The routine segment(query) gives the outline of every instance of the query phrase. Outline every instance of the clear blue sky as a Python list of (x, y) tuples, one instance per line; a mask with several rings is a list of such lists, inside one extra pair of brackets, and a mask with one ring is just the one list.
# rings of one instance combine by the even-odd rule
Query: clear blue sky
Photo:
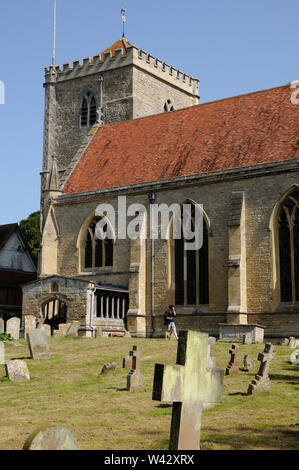
[[(184, 0), (111, 0), (57, 0), (57, 31), (56, 64), (95, 55), (121, 37), (122, 29), (120, 10), (123, 5), (127, 7), (126, 37), (130, 42), (188, 74), (200, 78), (201, 103), (227, 97), (282, 85), (294, 80), (299, 80), (299, 50), (298, 32), (299, 0)], [(1, 174), (0, 197), (1, 205), (0, 224), (17, 222), (39, 208), (40, 177), (42, 150), (44, 92), (43, 87), (44, 67), (51, 63), (53, 28), (53, 0), (2, 0), (0, 7), (0, 79), (6, 85), (6, 104), (0, 106), (0, 142)]]

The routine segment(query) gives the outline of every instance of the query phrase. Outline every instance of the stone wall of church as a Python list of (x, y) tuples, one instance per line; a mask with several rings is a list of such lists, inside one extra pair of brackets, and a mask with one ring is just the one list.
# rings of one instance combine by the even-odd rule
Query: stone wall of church
[[(211, 329), (214, 333), (220, 317), (222, 322), (228, 307), (228, 274), (229, 240), (228, 222), (230, 210), (231, 195), (233, 191), (243, 191), (245, 195), (246, 268), (247, 280), (247, 313), (252, 314), (249, 319), (270, 325), (269, 317), (258, 316), (258, 314), (279, 315), (280, 306), (275, 299), (273, 281), (273, 262), (272, 235), (269, 229), (270, 220), (275, 204), (292, 185), (298, 183), (298, 172), (276, 173), (262, 176), (239, 179), (237, 170), (235, 176), (228, 179), (222, 174), (212, 183), (188, 185), (178, 183), (171, 189), (155, 183), (158, 204), (165, 203), (169, 205), (190, 200), (202, 205), (210, 224), (209, 249), (209, 278), (210, 306), (185, 307), (177, 306), (178, 320), (183, 325), (202, 324), (203, 320), (207, 324), (214, 323)], [(78, 269), (79, 263), (79, 255), (77, 245), (81, 227), (100, 202), (112, 203), (117, 213), (117, 197), (112, 192), (106, 198), (81, 201), (66, 204), (66, 200), (54, 206), (61, 236), (59, 241), (58, 258), (59, 274), (67, 276), (79, 275), (95, 281), (120, 286), (129, 287), (130, 279), (130, 240), (117, 240), (114, 252), (114, 268), (104, 268), (96, 273), (80, 273)], [(174, 302), (174, 281), (171, 263), (169, 243), (165, 240), (155, 240), (155, 310), (157, 329), (162, 330), (161, 316), (169, 304)], [(148, 239), (146, 246), (147, 267), (146, 272), (146, 296), (147, 330), (151, 328), (150, 243)], [(147, 188), (143, 192), (131, 194), (127, 197), (127, 205), (138, 202), (148, 207)], [(299, 334), (298, 314), (290, 317), (288, 331), (297, 328)], [(283, 332), (282, 323), (276, 332)]]

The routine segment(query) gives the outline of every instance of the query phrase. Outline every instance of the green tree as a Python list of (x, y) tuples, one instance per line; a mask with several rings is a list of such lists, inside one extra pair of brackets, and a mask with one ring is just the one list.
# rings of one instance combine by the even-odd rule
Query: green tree
[(27, 244), (32, 253), (37, 259), (39, 247), (40, 237), (40, 213), (41, 212), (37, 211), (31, 214), (30, 214), (28, 218), (21, 220), (19, 225), (24, 237)]

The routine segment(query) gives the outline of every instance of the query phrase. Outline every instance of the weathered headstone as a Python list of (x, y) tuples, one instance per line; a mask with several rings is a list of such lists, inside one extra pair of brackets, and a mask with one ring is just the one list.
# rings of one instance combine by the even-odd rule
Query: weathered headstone
[(78, 330), (80, 326), (80, 322), (78, 321), (72, 321), (70, 324), (70, 325), (66, 332), (65, 336), (78, 336)]
[(4, 326), (5, 324), (3, 318), (0, 317), (0, 334), (3, 333), (4, 333)]
[(31, 330), (35, 330), (36, 329), (36, 325), (37, 321), (35, 316), (33, 315), (25, 315), (24, 317), (25, 333), (25, 337)]
[(243, 361), (243, 371), (248, 372), (253, 370), (255, 365), (254, 361), (252, 357), (248, 355), (245, 355)]
[(78, 444), (75, 438), (71, 432), (67, 428), (60, 426), (55, 426), (51, 427), (44, 427), (37, 430), (31, 434), (23, 446), (23, 450), (79, 450)]
[(133, 346), (133, 350), (129, 352), (129, 356), (125, 356), (123, 359), (123, 368), (124, 368), (132, 369), (133, 359), (133, 355), (135, 351), (138, 356), (139, 354), (139, 358), (141, 358), (141, 353), (137, 346)]
[(19, 340), (20, 332), (20, 319), (17, 317), (13, 317), (8, 320), (6, 324), (6, 333), (10, 334), (15, 340)]
[(63, 323), (58, 325), (59, 329), (58, 330), (54, 330), (55, 334), (55, 336), (62, 337), (66, 336), (66, 334), (71, 324), (72, 323)]
[(50, 358), (50, 353), (49, 349), (48, 338), (46, 334), (40, 329), (36, 329), (30, 331), (27, 335), (27, 340), (30, 353), (32, 359), (46, 359)]
[(196, 331), (180, 331), (177, 354), (177, 366), (155, 364), (155, 370), (152, 400), (167, 402), (173, 402), (173, 407), (169, 450), (198, 450), (200, 446), (201, 415), (204, 404), (210, 404), (220, 402), (222, 397), (224, 370), (213, 368), (207, 368), (208, 348), (208, 335), (204, 333)]
[(106, 374), (104, 375), (115, 372), (116, 366), (117, 366), (115, 362), (109, 362), (105, 364), (102, 369), (101, 374)]
[(132, 351), (132, 368), (130, 372), (127, 377), (127, 391), (132, 392), (142, 390), (143, 386), (143, 375), (141, 374), (140, 367), (140, 351), (138, 351), (136, 346), (136, 349)]
[(0, 364), (5, 364), (5, 349), (4, 342), (2, 341), (0, 341)]
[(289, 338), (283, 338), (280, 342), (279, 344), (283, 346), (288, 346), (289, 342)]
[(274, 346), (270, 343), (265, 344), (264, 352), (258, 354), (258, 359), (261, 363), (258, 373), (249, 385), (247, 393), (249, 396), (257, 392), (270, 390), (271, 382), (268, 373), (271, 361), (273, 360), (276, 354), (274, 350)]
[(252, 344), (253, 340), (253, 333), (250, 331), (243, 334), (243, 344)]
[(290, 337), (289, 340), (288, 346), (293, 349), (297, 348), (296, 347), (296, 338), (294, 337)]
[(14, 359), (16, 360), (11, 360), (9, 361), (5, 364), (6, 374), (10, 381), (13, 382), (22, 382), (30, 380), (30, 377), (28, 368), (26, 362), (22, 360)]
[(232, 346), (229, 352), (231, 356), (230, 361), (226, 369), (226, 375), (229, 375), (233, 373), (238, 373), (239, 371), (239, 364), (236, 357), (239, 349), (239, 346), (235, 344), (232, 344)]
[(299, 365), (299, 350), (294, 350), (296, 351), (293, 351), (290, 357), (290, 362), (294, 365)]

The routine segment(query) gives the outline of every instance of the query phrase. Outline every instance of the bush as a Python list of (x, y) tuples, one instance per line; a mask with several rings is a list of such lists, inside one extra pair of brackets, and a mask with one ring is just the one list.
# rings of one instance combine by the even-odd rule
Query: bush
[(1, 333), (0, 336), (0, 341), (12, 341), (15, 339), (10, 335), (12, 334), (5, 333)]

